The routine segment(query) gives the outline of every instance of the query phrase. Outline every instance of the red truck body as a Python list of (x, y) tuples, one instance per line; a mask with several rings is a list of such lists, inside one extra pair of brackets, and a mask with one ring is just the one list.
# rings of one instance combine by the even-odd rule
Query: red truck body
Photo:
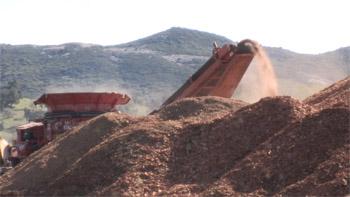
[(57, 93), (45, 94), (35, 101), (34, 102), (35, 105), (41, 104), (47, 106), (47, 112), (44, 117), (40, 122), (31, 122), (17, 127), (17, 136), (16, 145), (19, 157), (22, 158), (27, 156), (34, 151), (51, 141), (58, 135), (64, 132), (71, 130), (80, 123), (107, 112), (116, 111), (116, 105), (122, 105), (127, 104), (131, 98), (124, 94), (112, 93), (77, 92), (74, 93)]

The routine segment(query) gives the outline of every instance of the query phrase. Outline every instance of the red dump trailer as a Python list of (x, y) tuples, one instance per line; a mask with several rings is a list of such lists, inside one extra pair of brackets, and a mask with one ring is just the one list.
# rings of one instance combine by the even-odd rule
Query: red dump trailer
[(36, 105), (45, 105), (47, 109), (44, 117), (40, 120), (35, 122), (31, 122), (17, 127), (17, 138), (12, 151), (18, 158), (24, 158), (50, 141), (54, 139), (57, 135), (70, 130), (82, 122), (97, 116), (103, 113), (116, 111), (116, 106), (126, 104), (130, 101), (130, 97), (126, 95), (112, 92), (113, 93), (78, 92), (73, 93), (56, 93), (44, 94), (33, 103)]

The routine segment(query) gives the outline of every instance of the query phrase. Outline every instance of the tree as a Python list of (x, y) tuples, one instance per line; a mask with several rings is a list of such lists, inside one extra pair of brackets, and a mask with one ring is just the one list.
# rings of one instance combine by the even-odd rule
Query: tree
[(12, 105), (18, 102), (21, 97), (21, 92), (18, 84), (16, 80), (15, 80), (7, 82), (7, 85), (1, 87), (0, 92), (0, 111), (4, 111), (2, 110), (7, 107), (12, 107)]

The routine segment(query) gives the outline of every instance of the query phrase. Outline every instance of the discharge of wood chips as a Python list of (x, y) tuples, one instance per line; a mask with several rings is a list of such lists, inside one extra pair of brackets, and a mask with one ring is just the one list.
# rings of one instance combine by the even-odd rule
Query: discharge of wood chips
[(350, 118), (349, 99), (350, 77), (339, 82), (302, 102), (290, 97), (275, 97), (263, 98), (259, 102), (249, 105), (244, 102), (214, 97), (188, 98), (171, 104), (149, 116), (136, 118), (125, 114), (111, 113), (104, 114), (89, 121), (72, 131), (64, 134), (30, 156), (17, 167), (0, 177), (0, 196), (17, 195), (40, 196), (62, 195), (123, 196), (170, 196), (174, 195), (227, 196), (266, 196), (277, 195), (300, 196), (310, 195), (321, 196), (344, 196), (350, 193), (350, 144), (349, 122)]

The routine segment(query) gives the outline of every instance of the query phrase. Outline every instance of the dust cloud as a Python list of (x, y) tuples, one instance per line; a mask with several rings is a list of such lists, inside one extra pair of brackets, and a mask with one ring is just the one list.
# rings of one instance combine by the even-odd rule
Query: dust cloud
[(278, 85), (273, 67), (271, 62), (264, 49), (258, 44), (257, 47), (258, 51), (257, 49), (256, 57), (258, 61), (260, 64), (260, 66), (258, 66), (258, 72), (261, 80), (261, 84), (262, 92), (264, 97), (269, 96), (276, 96), (278, 93)]
[(255, 102), (264, 97), (278, 96), (278, 85), (275, 73), (271, 62), (268, 56), (265, 51), (257, 42), (253, 42), (256, 52), (255, 56), (252, 62), (249, 66), (247, 71), (243, 77), (235, 93), (234, 97), (248, 102)]
[(130, 95), (131, 93), (130, 91), (122, 87), (118, 82), (113, 80), (108, 80), (110, 81), (105, 81), (101, 83), (86, 83), (79, 81), (75, 81), (64, 83), (48, 85), (45, 89), (45, 93), (56, 93), (75, 92), (117, 92), (122, 94), (126, 94)]

